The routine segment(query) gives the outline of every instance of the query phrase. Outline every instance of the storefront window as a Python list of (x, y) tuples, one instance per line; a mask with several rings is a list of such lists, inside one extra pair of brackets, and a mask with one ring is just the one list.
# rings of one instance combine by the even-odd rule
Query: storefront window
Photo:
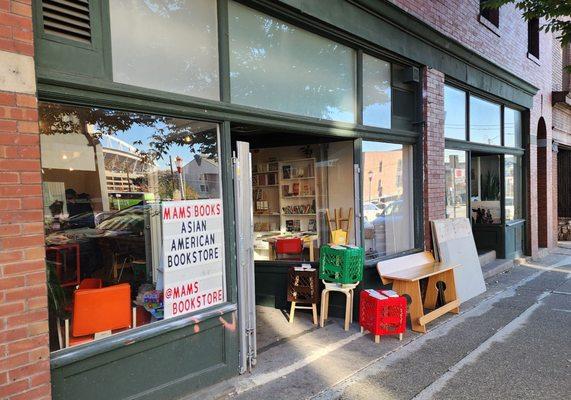
[(363, 124), (366, 125), (390, 129), (391, 127), (391, 64), (387, 62), (365, 54), (363, 57)]
[(523, 172), (522, 163), (522, 158), (517, 156), (509, 155), (505, 155), (505, 213), (507, 221), (514, 220), (522, 218), (522, 207), (523, 203), (522, 198), (523, 194), (522, 189), (522, 183), (523, 181), (522, 176)]
[(467, 175), (466, 152), (462, 151), (445, 149), (445, 173), (446, 195), (446, 218), (468, 217), (467, 208), (468, 197), (467, 188)]
[(412, 185), (413, 180), (412, 159), (412, 146), (369, 141), (364, 141), (362, 158), (363, 216), (366, 258), (372, 259), (405, 251), (414, 248), (413, 196)]
[[(217, 125), (212, 123), (94, 108), (78, 107), (40, 102), (40, 136), (49, 294), (51, 346), (53, 350), (88, 342), (106, 335), (163, 319), (163, 272), (165, 267), (161, 261), (161, 204), (173, 200), (220, 199), (221, 193)], [(224, 280), (223, 269), (209, 270), (211, 281), (207, 284), (222, 287)], [(213, 303), (202, 302), (195, 304), (195, 311)], [(200, 230), (202, 226), (188, 225), (187, 229)], [(199, 290), (198, 285), (191, 285), (187, 290)]]
[(492, 145), (501, 145), (501, 124), (500, 120), (501, 109), (500, 105), (472, 96), (470, 96), (470, 141)]
[[(341, 244), (355, 244), (353, 173), (353, 141), (344, 141), (322, 144), (316, 144), (252, 149), (253, 178), (254, 232), (255, 236), (254, 251), (256, 261), (292, 260), (313, 262), (319, 260), (319, 249), (321, 245), (333, 242)], [(336, 215), (343, 220), (338, 224), (327, 220), (334, 220)], [(287, 246), (294, 246), (290, 253), (281, 247)], [(333, 238), (332, 231), (342, 231), (335, 234), (344, 236)]]
[(130, 0), (114, 0), (109, 2), (111, 26), (113, 80), (117, 82), (215, 100), (219, 100), (219, 75), (216, 1), (204, 0), (161, 2)]
[(445, 86), (444, 91), (444, 105), (445, 121), (444, 125), (445, 133), (445, 137), (448, 138), (466, 140), (466, 93), (463, 91), (449, 86)]
[(498, 155), (473, 155), (471, 161), (471, 208), (472, 222), (478, 224), (497, 224), (501, 223), (501, 186), (500, 161), (501, 157)]
[(230, 69), (231, 99), (233, 103), (310, 117), (336, 121), (355, 122), (356, 55), (353, 49), (309, 32), (234, 2), (229, 2)]
[(504, 145), (510, 147), (521, 147), (522, 127), (521, 111), (514, 110), (506, 107), (504, 109)]

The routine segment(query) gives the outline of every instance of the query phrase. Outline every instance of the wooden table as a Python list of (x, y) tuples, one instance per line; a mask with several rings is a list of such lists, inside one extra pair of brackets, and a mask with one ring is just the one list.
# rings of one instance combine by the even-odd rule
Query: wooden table
[[(393, 290), (402, 296), (407, 294), (410, 298), (409, 311), (413, 331), (426, 333), (426, 324), (448, 312), (458, 313), (460, 302), (457, 296), (454, 275), (454, 269), (462, 266), (458, 264), (444, 264), (435, 262), (431, 252), (422, 252), (378, 263), (377, 268), (384, 284), (393, 283)], [(444, 293), (445, 304), (436, 309), (438, 293), (437, 283), (442, 281), (445, 285)], [(422, 299), (419, 281), (425, 278), (429, 278), (424, 303)], [(424, 308), (433, 310), (428, 313), (424, 313)]]
[(315, 259), (315, 247), (314, 242), (318, 240), (318, 234), (313, 235), (278, 235), (262, 239), (271, 245), (270, 257), (271, 262), (276, 259), (275, 249), (275, 245), (276, 241), (280, 239), (299, 238), (303, 239), (303, 247), (309, 249), (309, 261), (314, 263)]

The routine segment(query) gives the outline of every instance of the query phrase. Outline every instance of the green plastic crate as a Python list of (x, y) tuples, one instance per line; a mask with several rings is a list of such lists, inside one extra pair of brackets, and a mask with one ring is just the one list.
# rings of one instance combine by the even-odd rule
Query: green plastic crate
[(329, 282), (333, 282), (345, 284), (355, 283), (361, 281), (363, 276), (364, 256), (364, 249), (357, 247), (353, 247), (335, 246), (335, 248), (328, 245), (323, 245), (320, 250), (319, 278)]

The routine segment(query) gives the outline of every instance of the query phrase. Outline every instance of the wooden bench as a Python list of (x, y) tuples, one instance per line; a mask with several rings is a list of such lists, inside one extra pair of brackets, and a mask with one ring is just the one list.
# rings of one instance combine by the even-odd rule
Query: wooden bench
[[(383, 284), (393, 283), (393, 290), (402, 296), (407, 294), (410, 298), (409, 311), (413, 331), (426, 333), (426, 324), (448, 312), (458, 313), (460, 302), (457, 296), (453, 269), (461, 266), (457, 264), (445, 264), (436, 262), (431, 252), (422, 252), (381, 262), (376, 265)], [(436, 305), (438, 294), (437, 282), (444, 282), (445, 286), (444, 294), (445, 304), (436, 309)], [(422, 300), (419, 281), (424, 278), (429, 278), (424, 303)], [(433, 310), (425, 315), (424, 308)]]

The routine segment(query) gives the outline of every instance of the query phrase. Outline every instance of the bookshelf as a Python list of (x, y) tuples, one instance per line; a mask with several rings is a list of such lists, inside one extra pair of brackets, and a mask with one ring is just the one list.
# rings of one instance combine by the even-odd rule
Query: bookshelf
[(317, 201), (316, 158), (304, 158), (291, 160), (266, 162), (258, 163), (253, 166), (252, 179), (254, 213), (254, 232), (261, 233), (280, 231), (285, 232), (319, 232), (318, 221), (316, 210)]
[(316, 162), (315, 158), (303, 158), (305, 159), (286, 160), (279, 163), (279, 172), (278, 176), (279, 184), (280, 216), (280, 230), (283, 232), (318, 232), (317, 204)]

